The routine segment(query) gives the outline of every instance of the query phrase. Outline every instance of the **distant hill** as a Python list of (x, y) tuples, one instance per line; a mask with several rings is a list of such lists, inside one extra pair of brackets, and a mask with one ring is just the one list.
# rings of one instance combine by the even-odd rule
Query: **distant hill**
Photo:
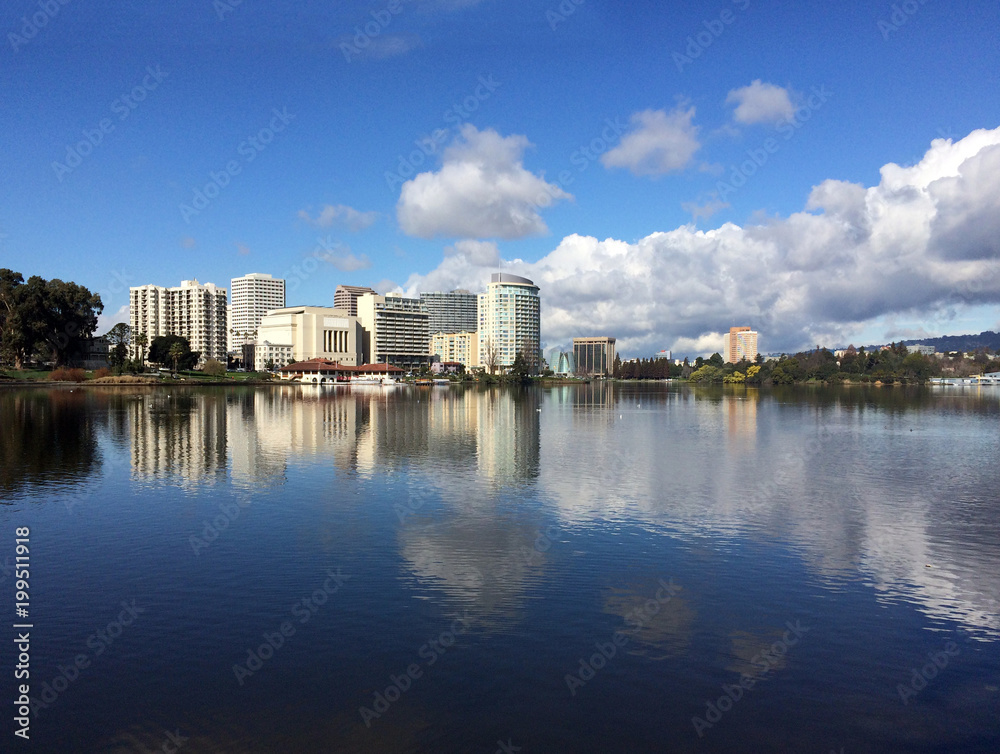
[[(982, 348), (988, 349), (993, 352), (1000, 352), (1000, 333), (992, 331), (985, 331), (979, 334), (955, 335), (901, 341), (907, 346), (920, 344), (934, 346), (938, 352), (962, 351), (969, 352)], [(865, 346), (866, 350), (870, 350), (880, 347), (876, 345), (871, 346)]]

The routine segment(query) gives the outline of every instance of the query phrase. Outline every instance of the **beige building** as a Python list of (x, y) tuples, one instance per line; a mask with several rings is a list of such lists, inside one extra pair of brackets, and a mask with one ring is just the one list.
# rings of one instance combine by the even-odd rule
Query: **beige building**
[(573, 348), (575, 368), (575, 374), (582, 376), (591, 376), (612, 377), (616, 355), (616, 339), (612, 337), (587, 337), (573, 339)]
[(299, 306), (268, 311), (262, 319), (259, 327), (253, 367), (260, 372), (270, 358), (278, 367), (293, 362), (322, 358), (353, 366), (363, 363), (362, 353), (363, 335), (357, 318), (349, 315), (345, 310), (328, 307)]
[(367, 363), (386, 363), (408, 370), (419, 369), (430, 362), (429, 315), (425, 304), (419, 299), (405, 297), (398, 294), (379, 295), (369, 293), (360, 297), (357, 302), (359, 323), (365, 332), (364, 358)]
[(368, 287), (344, 285), (338, 285), (335, 290), (334, 299), (334, 307), (340, 309), (347, 311), (351, 316), (357, 316), (357, 302), (360, 297), (368, 293), (378, 295), (374, 289)]
[(723, 357), (727, 363), (737, 363), (742, 360), (754, 361), (758, 353), (758, 333), (746, 326), (731, 327), (729, 332), (725, 337)]
[(133, 334), (144, 333), (147, 338), (147, 348), (156, 336), (177, 335), (187, 339), (191, 350), (200, 353), (199, 364), (212, 357), (225, 364), (227, 355), (227, 291), (211, 283), (201, 284), (196, 279), (182, 281), (180, 286), (171, 288), (152, 285), (130, 287), (130, 324)]
[(436, 333), (431, 336), (431, 353), (435, 354), (440, 362), (455, 362), (462, 363), (469, 370), (479, 367), (479, 353), (478, 332), (470, 332), (444, 333)]

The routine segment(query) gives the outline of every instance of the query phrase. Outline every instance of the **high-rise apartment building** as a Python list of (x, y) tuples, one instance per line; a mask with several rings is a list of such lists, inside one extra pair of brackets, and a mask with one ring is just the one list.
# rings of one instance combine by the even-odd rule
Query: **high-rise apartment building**
[(503, 369), (511, 367), (518, 353), (523, 355), (532, 373), (537, 373), (540, 363), (540, 305), (539, 288), (531, 280), (506, 273), (493, 273), (486, 292), (478, 295), (479, 343), (479, 364), (489, 370), (494, 367)]
[(475, 332), (478, 326), (478, 296), (466, 290), (455, 290), (447, 293), (437, 292), (419, 294), (426, 306), (429, 314), (429, 330), (431, 334), (444, 333)]
[(430, 336), (431, 340), (430, 350), (443, 362), (456, 362), (464, 365), (468, 371), (479, 366), (478, 332), (472, 331), (455, 333), (443, 332), (435, 333)]
[(352, 316), (357, 316), (358, 311), (357, 306), (357, 302), (360, 297), (366, 294), (372, 294), (377, 295), (376, 291), (368, 287), (343, 285), (338, 285), (335, 291), (334, 298), (334, 308), (343, 310)]
[(429, 317), (425, 304), (419, 299), (390, 294), (383, 296), (373, 293), (366, 293), (357, 300), (358, 321), (365, 332), (364, 338), (365, 342), (364, 351), (366, 362), (390, 364), (408, 370), (418, 369), (430, 363)]
[(724, 355), (726, 363), (736, 363), (744, 359), (751, 361), (755, 360), (758, 353), (758, 333), (746, 326), (731, 327), (729, 333), (725, 336)]
[(616, 353), (615, 345), (617, 339), (610, 337), (573, 338), (573, 350), (576, 373), (582, 376), (589, 376), (612, 377)]
[(238, 351), (243, 344), (252, 342), (256, 339), (257, 331), (263, 317), (268, 310), (285, 308), (285, 280), (273, 278), (270, 274), (252, 273), (231, 280), (230, 299), (228, 314), (228, 348), (229, 352)]
[(130, 287), (130, 323), (133, 334), (145, 333), (149, 344), (156, 336), (175, 335), (186, 338), (192, 351), (200, 352), (200, 364), (211, 357), (225, 363), (227, 353), (227, 291), (211, 283), (201, 284), (196, 280), (185, 280), (178, 287), (168, 288), (152, 285)]

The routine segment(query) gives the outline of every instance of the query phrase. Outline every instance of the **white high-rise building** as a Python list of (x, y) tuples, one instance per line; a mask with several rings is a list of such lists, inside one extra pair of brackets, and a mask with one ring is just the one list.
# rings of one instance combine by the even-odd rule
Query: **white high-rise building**
[(243, 344), (254, 342), (261, 320), (267, 311), (284, 308), (286, 287), (283, 279), (275, 279), (269, 274), (251, 273), (231, 280), (231, 303), (229, 307), (228, 326), (228, 350), (231, 352), (239, 350)]
[(489, 370), (493, 365), (503, 370), (512, 366), (517, 354), (521, 352), (533, 374), (539, 371), (540, 346), (540, 305), (539, 288), (531, 280), (506, 273), (493, 273), (486, 292), (478, 296), (479, 340), (479, 364)]
[(147, 338), (147, 348), (156, 336), (177, 335), (187, 339), (191, 350), (200, 353), (199, 363), (203, 363), (211, 357), (225, 363), (227, 347), (227, 291), (211, 283), (201, 284), (196, 279), (182, 281), (180, 286), (172, 288), (150, 285), (130, 287), (130, 323), (133, 334), (144, 333)]

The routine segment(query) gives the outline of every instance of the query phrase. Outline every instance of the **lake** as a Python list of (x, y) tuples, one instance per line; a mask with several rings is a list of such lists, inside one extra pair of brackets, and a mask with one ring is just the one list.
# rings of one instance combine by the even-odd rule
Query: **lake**
[[(1000, 389), (803, 388), (779, 390), (594, 383), (525, 389), (429, 388), (61, 388), (0, 390), (0, 582), (9, 600), (14, 592), (15, 528), (30, 528), (30, 738), (33, 751), (334, 752), (997, 752), (1000, 746)], [(4, 652), (0, 664), (10, 737), (16, 654)]]

